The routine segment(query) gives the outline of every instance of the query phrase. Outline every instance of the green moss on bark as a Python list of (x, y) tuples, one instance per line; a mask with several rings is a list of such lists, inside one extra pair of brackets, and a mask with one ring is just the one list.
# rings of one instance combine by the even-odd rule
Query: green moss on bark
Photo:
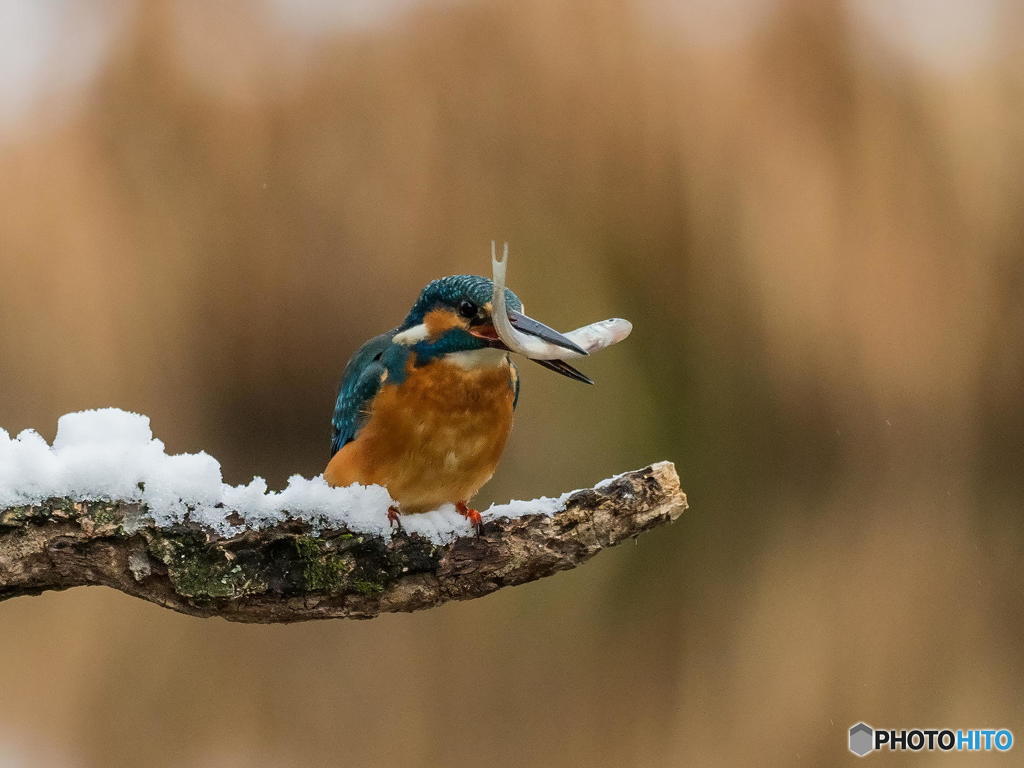
[(121, 522), (121, 516), (116, 513), (112, 507), (107, 506), (98, 508), (89, 515), (97, 527), (101, 527), (109, 525), (118, 524)]
[(167, 567), (168, 575), (176, 591), (181, 595), (194, 598), (234, 598), (246, 595), (266, 592), (268, 585), (259, 568), (237, 559), (225, 549), (207, 544), (203, 535), (195, 531), (182, 528), (171, 528), (164, 532), (156, 533), (150, 540), (150, 553)]
[(321, 591), (331, 593), (346, 592), (349, 585), (349, 577), (354, 567), (352, 559), (337, 552), (329, 541), (311, 536), (297, 536), (295, 540), (295, 547), (298, 557), (301, 562), (306, 589), (310, 591)]

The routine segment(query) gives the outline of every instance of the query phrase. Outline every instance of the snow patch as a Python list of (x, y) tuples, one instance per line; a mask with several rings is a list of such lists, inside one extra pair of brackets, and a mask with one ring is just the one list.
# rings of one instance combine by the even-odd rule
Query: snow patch
[[(255, 477), (246, 485), (233, 486), (223, 483), (220, 463), (207, 453), (168, 455), (162, 442), (153, 437), (149, 417), (112, 408), (66, 414), (60, 418), (52, 447), (35, 430), (26, 430), (14, 438), (0, 428), (0, 509), (40, 503), (52, 498), (140, 503), (158, 527), (190, 520), (206, 526), (222, 535), (233, 535), (247, 528), (263, 528), (291, 519), (309, 522), (315, 530), (345, 528), (353, 532), (390, 537), (392, 531), (386, 512), (393, 502), (384, 487), (355, 485), (339, 488), (329, 486), (321, 475), (310, 479), (294, 475), (282, 491), (271, 491), (263, 478)], [(430, 513), (402, 516), (403, 528), (441, 545), (473, 533), (470, 524), (451, 504)], [(553, 515), (563, 508), (572, 491), (556, 497), (494, 505), (482, 513), (484, 520), (533, 514)]]

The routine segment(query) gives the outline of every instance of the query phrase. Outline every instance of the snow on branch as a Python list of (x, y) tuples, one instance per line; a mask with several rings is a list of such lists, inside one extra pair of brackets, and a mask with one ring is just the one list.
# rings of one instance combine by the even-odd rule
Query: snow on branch
[(371, 618), (382, 612), (419, 610), (455, 599), (469, 599), (577, 566), (600, 551), (677, 517), (687, 508), (673, 464), (662, 462), (559, 497), (495, 506), (484, 512), (484, 536), (476, 537), (454, 509), (403, 517), (404, 531), (394, 532), (387, 522), (388, 494), (380, 487), (329, 488), (320, 478), (293, 477), (282, 492), (270, 492), (260, 477), (243, 487), (222, 484), (219, 464), (207, 454), (168, 456), (161, 442), (152, 438), (148, 418), (111, 409), (62, 416), (53, 447), (31, 430), (12, 439), (0, 429), (0, 599), (84, 585), (106, 585), (187, 614), (253, 622), (283, 622), (332, 617)]

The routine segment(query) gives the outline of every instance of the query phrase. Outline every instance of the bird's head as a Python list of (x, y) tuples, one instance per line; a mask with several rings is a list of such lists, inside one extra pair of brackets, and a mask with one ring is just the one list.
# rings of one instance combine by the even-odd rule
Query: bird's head
[[(492, 314), (493, 281), (485, 277), (470, 275), (454, 275), (435, 280), (425, 286), (394, 338), (393, 342), (413, 348), (419, 360), (428, 360), (454, 353), (490, 349), (508, 351), (495, 329)], [(523, 314), (521, 300), (510, 290), (506, 289), (506, 311), (509, 320), (517, 330), (579, 354), (587, 354), (577, 344), (551, 328)], [(576, 379), (564, 369), (558, 371)]]

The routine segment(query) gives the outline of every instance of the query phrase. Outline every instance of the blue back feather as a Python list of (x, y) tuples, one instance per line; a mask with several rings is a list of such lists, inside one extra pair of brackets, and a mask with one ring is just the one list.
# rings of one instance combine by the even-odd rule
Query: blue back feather
[(397, 329), (370, 339), (355, 353), (346, 366), (341, 381), (332, 420), (332, 439), (331, 452), (332, 456), (355, 437), (367, 417), (367, 408), (379, 390), (386, 368), (383, 358), (388, 349), (397, 346), (391, 343)]

